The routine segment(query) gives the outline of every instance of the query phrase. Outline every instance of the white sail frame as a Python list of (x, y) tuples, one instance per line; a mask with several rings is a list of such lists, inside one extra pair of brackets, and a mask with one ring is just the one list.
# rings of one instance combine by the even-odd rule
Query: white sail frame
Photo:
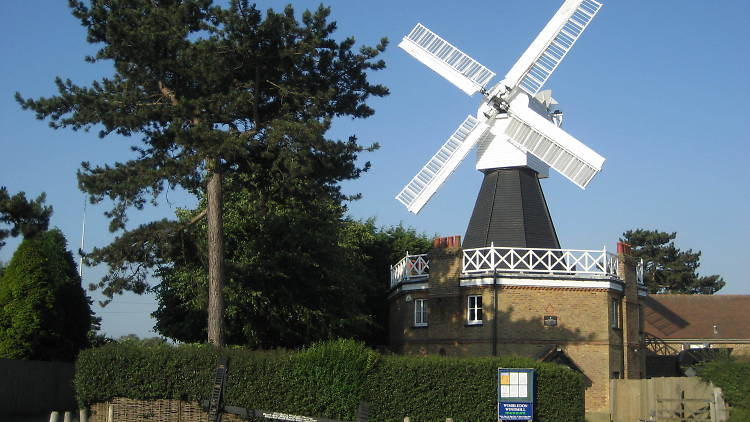
[(505, 76), (505, 83), (512, 89), (519, 86), (532, 96), (536, 95), (559, 65), (601, 8), (602, 4), (595, 0), (567, 0), (560, 8)]
[(408, 211), (417, 214), (445, 181), (455, 170), (478, 141), (483, 140), (488, 136), (495, 136), (489, 131), (490, 127), (486, 124), (469, 115), (427, 163), (395, 197), (401, 203), (407, 207)]
[(528, 96), (522, 95), (511, 103), (509, 112), (511, 120), (504, 131), (510, 142), (521, 149), (533, 155), (554, 169), (584, 190), (596, 174), (600, 172), (605, 159), (600, 155), (572, 136), (528, 107)]
[(399, 47), (456, 86), (470, 96), (481, 90), (496, 74), (430, 30), (419, 22), (399, 44)]

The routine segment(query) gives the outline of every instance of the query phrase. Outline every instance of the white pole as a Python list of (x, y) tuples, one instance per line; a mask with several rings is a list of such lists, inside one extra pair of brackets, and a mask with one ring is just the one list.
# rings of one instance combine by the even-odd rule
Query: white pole
[[(83, 252), (84, 248), (85, 231), (86, 211), (87, 202), (85, 196), (84, 198), (83, 218), (82, 225), (82, 230), (81, 241), (80, 252)], [(79, 276), (82, 280), (83, 262), (83, 256), (80, 256), (79, 263)]]

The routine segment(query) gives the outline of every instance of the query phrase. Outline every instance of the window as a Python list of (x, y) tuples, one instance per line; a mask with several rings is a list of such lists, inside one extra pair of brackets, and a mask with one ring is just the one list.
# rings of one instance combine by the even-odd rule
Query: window
[(482, 324), (482, 296), (478, 295), (468, 296), (467, 317), (467, 323), (470, 325), (477, 325)]
[(414, 327), (426, 327), (428, 324), (427, 303), (427, 299), (416, 299), (414, 302)]
[(618, 298), (613, 298), (611, 301), (611, 309), (612, 327), (617, 329), (621, 328), (621, 306), (620, 302)]

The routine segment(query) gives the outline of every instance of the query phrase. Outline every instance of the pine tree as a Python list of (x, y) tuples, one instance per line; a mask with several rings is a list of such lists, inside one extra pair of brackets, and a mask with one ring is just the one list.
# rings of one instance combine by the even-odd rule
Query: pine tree
[(73, 361), (79, 350), (88, 345), (87, 335), (93, 323), (89, 300), (84, 291), (72, 255), (66, 248), (66, 241), (60, 230), (54, 229), (24, 240), (19, 246), (0, 279), (0, 358)]
[(23, 191), (11, 196), (8, 192), (5, 186), (0, 187), (0, 224), (10, 225), (10, 228), (0, 229), (0, 249), (5, 245), (4, 239), (10, 236), (15, 237), (21, 234), (25, 237), (31, 237), (39, 233), (47, 230), (50, 217), (52, 213), (52, 206), (44, 206), (45, 198), (44, 192), (34, 200), (27, 200)]
[(652, 230), (637, 229), (626, 231), (621, 240), (631, 245), (633, 257), (644, 259), (644, 281), (650, 293), (714, 294), (726, 284), (719, 275), (701, 276), (697, 273), (701, 251), (693, 252), (692, 250), (682, 251), (675, 246), (674, 241), (677, 235), (676, 233), (669, 233)]
[[(335, 183), (356, 177), (370, 165), (358, 168), (354, 161), (363, 148), (352, 137), (346, 142), (328, 140), (323, 136), (334, 116), (369, 117), (374, 111), (364, 102), (371, 96), (386, 96), (387, 88), (367, 82), (367, 72), (384, 68), (383, 60), (374, 60), (387, 44), (384, 38), (377, 47), (362, 47), (354, 53), (352, 37), (339, 42), (330, 37), (337, 25), (327, 21), (330, 10), (321, 6), (316, 11), (303, 13), (301, 23), (296, 20), (291, 5), (279, 13), (269, 10), (264, 14), (244, 0), (232, 0), (227, 8), (212, 5), (210, 0), (90, 0), (90, 5), (70, 0), (72, 11), (88, 31), (87, 42), (103, 46), (87, 62), (113, 61), (115, 74), (85, 87), (57, 78), (58, 96), (30, 100), (15, 94), (23, 108), (35, 111), (39, 119), (49, 118), (52, 128), (88, 129), (98, 126), (102, 137), (114, 134), (142, 139), (134, 148), (136, 159), (98, 167), (84, 162), (78, 174), (79, 185), (95, 203), (109, 197), (115, 204), (108, 214), (111, 232), (124, 231), (108, 248), (92, 252), (91, 263), (107, 262), (112, 271), (98, 284), (108, 296), (126, 289), (141, 293), (149, 288), (144, 260), (149, 261), (154, 244), (178, 235), (185, 226), (173, 221), (154, 222), (130, 231), (126, 230), (128, 209), (142, 209), (150, 200), (153, 204), (164, 190), (180, 187), (205, 198), (208, 281), (208, 339), (212, 344), (223, 345), (223, 305), (224, 261), (222, 202), (225, 177), (259, 171), (258, 163), (268, 154), (283, 156), (290, 165), (288, 181), (300, 176), (321, 182), (334, 198), (345, 198)], [(148, 264), (159, 265), (156, 256)]]

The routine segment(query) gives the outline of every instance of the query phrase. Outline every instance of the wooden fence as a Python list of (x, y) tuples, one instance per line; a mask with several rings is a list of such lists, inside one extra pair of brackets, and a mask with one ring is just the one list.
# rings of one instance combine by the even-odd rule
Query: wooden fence
[(74, 371), (73, 363), (20, 360), (0, 359), (0, 420), (10, 420), (12, 416), (29, 415), (48, 415), (52, 411), (73, 410), (77, 408), (72, 383)]
[(611, 380), (611, 398), (610, 403), (613, 422), (634, 422), (639, 421), (672, 422), (701, 421), (724, 422), (728, 419), (727, 409), (720, 389), (698, 378), (688, 377), (668, 377), (636, 380), (615, 379)]

